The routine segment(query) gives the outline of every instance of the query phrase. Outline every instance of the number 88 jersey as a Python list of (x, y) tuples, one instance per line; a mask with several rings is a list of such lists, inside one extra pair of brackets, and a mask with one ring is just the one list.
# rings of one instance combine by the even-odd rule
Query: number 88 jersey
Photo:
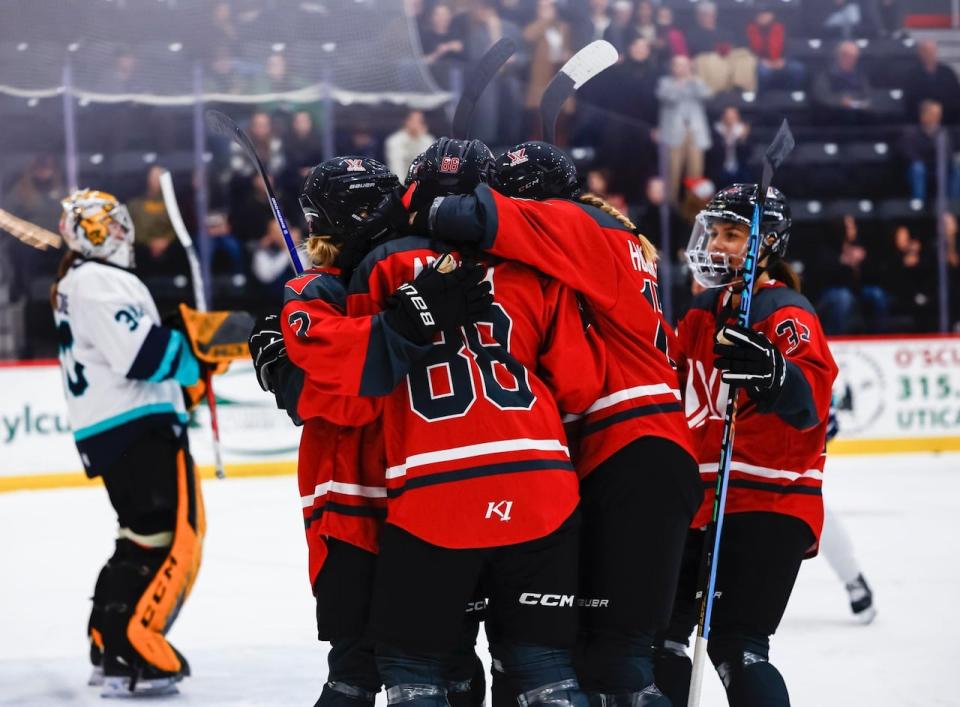
[[(404, 382), (384, 401), (383, 424), (387, 459), (388, 521), (435, 545), (451, 548), (495, 547), (539, 538), (555, 530), (574, 510), (578, 501), (578, 484), (565, 439), (560, 412), (581, 412), (593, 402), (602, 388), (605, 353), (598, 337), (585, 322), (577, 299), (570, 290), (518, 263), (489, 259), (487, 274), (496, 300), (481, 321), (437, 336), (429, 353), (412, 367)], [(347, 304), (350, 315), (365, 316), (382, 310), (390, 294), (440, 255), (425, 238), (407, 237), (384, 245), (373, 251), (358, 268), (351, 281)]]

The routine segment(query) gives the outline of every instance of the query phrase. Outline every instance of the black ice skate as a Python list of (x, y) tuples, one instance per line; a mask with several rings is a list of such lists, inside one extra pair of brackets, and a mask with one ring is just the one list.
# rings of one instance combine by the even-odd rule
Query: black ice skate
[(867, 624), (871, 623), (876, 616), (876, 610), (873, 604), (873, 594), (863, 575), (859, 574), (855, 580), (845, 585), (849, 596), (851, 609), (855, 617), (860, 623)]

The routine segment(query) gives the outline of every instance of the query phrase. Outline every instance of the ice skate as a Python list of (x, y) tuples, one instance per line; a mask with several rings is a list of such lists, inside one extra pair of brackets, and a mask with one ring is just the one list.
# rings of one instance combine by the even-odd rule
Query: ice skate
[(106, 655), (103, 662), (103, 676), (101, 698), (126, 698), (159, 696), (175, 694), (179, 692), (176, 685), (188, 672), (169, 673), (144, 664), (133, 666), (121, 657)]
[(863, 575), (859, 574), (855, 580), (845, 585), (850, 599), (851, 610), (858, 621), (863, 624), (868, 624), (872, 622), (876, 616), (876, 610), (873, 604), (873, 594)]

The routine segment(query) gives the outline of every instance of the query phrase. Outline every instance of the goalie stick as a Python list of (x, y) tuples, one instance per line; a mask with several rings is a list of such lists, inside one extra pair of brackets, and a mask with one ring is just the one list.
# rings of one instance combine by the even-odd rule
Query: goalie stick
[(618, 61), (618, 52), (612, 44), (604, 40), (597, 40), (584, 47), (568, 60), (550, 82), (545, 89), (540, 102), (540, 112), (543, 125), (543, 141), (550, 143), (555, 142), (557, 120), (563, 105), (570, 96), (585, 83)]
[(508, 38), (504, 37), (491, 46), (471, 69), (467, 77), (453, 117), (451, 133), (454, 138), (463, 140), (468, 139), (472, 120), (476, 105), (481, 95), (500, 69), (516, 51), (516, 44)]
[[(175, 193), (172, 177), (169, 171), (164, 170), (160, 178), (161, 191), (167, 212), (175, 232), (187, 255), (197, 311), (206, 312), (208, 308), (200, 263), (193, 241), (183, 221)], [(216, 477), (220, 479), (225, 478), (225, 468), (223, 463), (217, 409), (211, 370), (207, 367), (204, 374), (206, 397), (210, 416)]]
[(294, 271), (298, 275), (302, 273), (303, 269), (296, 246), (294, 243), (268, 174), (249, 137), (230, 117), (220, 111), (209, 109), (205, 112), (207, 124), (215, 133), (228, 137), (239, 145), (248, 157), (255, 165), (264, 184), (267, 192), (272, 212), (280, 227)]
[[(713, 605), (720, 544), (729, 479), (730, 464), (733, 448), (738, 395), (735, 387), (728, 396), (721, 437), (722, 441), (712, 519), (708, 527), (704, 545), (697, 588), (699, 603), (699, 617), (687, 707), (699, 707), (703, 672), (706, 659)], [(796, 145), (788, 124), (785, 119), (764, 155), (763, 169), (752, 220), (743, 272), (743, 286), (738, 312), (738, 324), (748, 327), (758, 260), (762, 243), (760, 228), (766, 195), (775, 172)]]

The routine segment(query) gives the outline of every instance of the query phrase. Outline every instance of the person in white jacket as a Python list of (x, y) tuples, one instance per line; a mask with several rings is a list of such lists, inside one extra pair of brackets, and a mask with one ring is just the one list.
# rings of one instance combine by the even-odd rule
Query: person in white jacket
[(191, 588), (199, 567), (205, 523), (201, 489), (188, 448), (186, 426), (188, 418), (183, 387), (199, 385), (200, 366), (182, 332), (163, 325), (149, 290), (133, 272), (134, 228), (127, 208), (111, 194), (83, 189), (64, 199), (60, 231), (68, 250), (50, 294), (59, 341), (59, 356), (71, 428), (88, 477), (101, 477), (119, 521), (115, 549), (97, 578), (88, 630), (94, 673), (90, 684), (102, 684), (104, 696), (164, 694), (177, 691), (176, 683), (190, 671), (185, 658), (164, 638)]
[(671, 60), (671, 74), (660, 78), (656, 93), (660, 106), (658, 138), (669, 150), (669, 197), (672, 203), (677, 203), (682, 176), (693, 178), (703, 177), (704, 168), (704, 153), (711, 147), (712, 143), (705, 105), (705, 101), (711, 96), (711, 91), (702, 79), (693, 74), (690, 59), (679, 54)]

